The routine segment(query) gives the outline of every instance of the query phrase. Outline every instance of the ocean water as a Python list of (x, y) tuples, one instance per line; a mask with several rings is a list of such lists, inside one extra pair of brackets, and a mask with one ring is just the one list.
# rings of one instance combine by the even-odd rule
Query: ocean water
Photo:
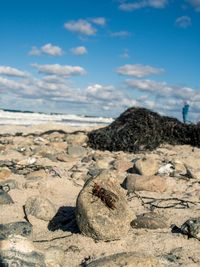
[(95, 117), (84, 116), (80, 115), (68, 114), (53, 114), (39, 113), (33, 112), (5, 110), (0, 110), (0, 125), (36, 125), (50, 123), (62, 124), (66, 124), (72, 126), (89, 126), (102, 125), (106, 125), (110, 124), (113, 120), (113, 118)]

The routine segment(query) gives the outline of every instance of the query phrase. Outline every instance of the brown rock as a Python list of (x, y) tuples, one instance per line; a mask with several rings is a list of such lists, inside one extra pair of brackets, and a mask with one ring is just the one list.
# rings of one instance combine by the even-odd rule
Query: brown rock
[(166, 183), (166, 179), (160, 176), (145, 176), (134, 174), (129, 174), (126, 179), (126, 187), (128, 191), (128, 192), (137, 191), (144, 191), (159, 192), (163, 192), (165, 191), (167, 186)]
[(153, 175), (157, 173), (158, 169), (158, 163), (156, 159), (149, 157), (144, 157), (140, 159), (135, 162), (134, 167), (136, 172), (141, 175)]
[(75, 145), (81, 145), (87, 142), (88, 138), (86, 134), (82, 133), (77, 133), (79, 134), (71, 134), (66, 137), (66, 139), (67, 143)]
[(4, 167), (6, 168), (1, 168), (0, 171), (0, 180), (5, 180), (10, 177), (10, 176), (12, 173), (9, 168), (8, 168)]

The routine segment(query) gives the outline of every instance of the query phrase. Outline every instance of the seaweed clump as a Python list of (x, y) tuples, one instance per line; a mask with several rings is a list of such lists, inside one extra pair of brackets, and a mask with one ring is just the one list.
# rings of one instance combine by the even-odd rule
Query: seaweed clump
[(165, 143), (173, 145), (190, 145), (200, 147), (200, 125), (189, 124), (185, 124), (174, 118), (160, 115), (157, 113), (147, 109), (133, 107), (128, 109), (117, 118), (116, 120), (106, 127), (95, 130), (88, 133), (88, 145), (94, 149), (114, 151), (118, 151), (137, 152), (143, 150), (152, 150)]

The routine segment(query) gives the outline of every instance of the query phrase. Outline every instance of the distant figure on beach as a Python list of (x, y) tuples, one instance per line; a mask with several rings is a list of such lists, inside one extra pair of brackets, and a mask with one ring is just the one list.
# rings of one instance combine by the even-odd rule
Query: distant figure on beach
[(183, 122), (186, 123), (187, 119), (187, 117), (189, 109), (189, 104), (186, 102), (184, 102), (184, 105), (182, 111), (183, 118)]

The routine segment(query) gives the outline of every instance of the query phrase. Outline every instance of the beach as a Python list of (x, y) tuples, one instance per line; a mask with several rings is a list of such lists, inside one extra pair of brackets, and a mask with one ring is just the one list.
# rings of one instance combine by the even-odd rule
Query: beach
[[(74, 127), (64, 124), (55, 124), (51, 123), (31, 126), (2, 125), (0, 129), (0, 184), (1, 188), (0, 217), (0, 235), (1, 261), (5, 260), (16, 266), (27, 266), (27, 258), (36, 266), (61, 266), (65, 267), (86, 266), (200, 266), (198, 230), (193, 233), (189, 226), (184, 227), (184, 223), (189, 219), (198, 218), (200, 202), (200, 170), (199, 166), (200, 149), (185, 145), (181, 146), (163, 145), (152, 151), (133, 153), (119, 151), (115, 152), (95, 150), (89, 147), (87, 141), (87, 133), (92, 130), (103, 126), (78, 126)], [(102, 197), (94, 188), (96, 182), (111, 198)], [(194, 223), (199, 230), (200, 221), (196, 220)], [(82, 224), (83, 220), (89, 224), (91, 229)], [(83, 216), (81, 221), (77, 221), (79, 215)], [(101, 218), (105, 218), (106, 226)], [(80, 194), (81, 189), (85, 192)]]

